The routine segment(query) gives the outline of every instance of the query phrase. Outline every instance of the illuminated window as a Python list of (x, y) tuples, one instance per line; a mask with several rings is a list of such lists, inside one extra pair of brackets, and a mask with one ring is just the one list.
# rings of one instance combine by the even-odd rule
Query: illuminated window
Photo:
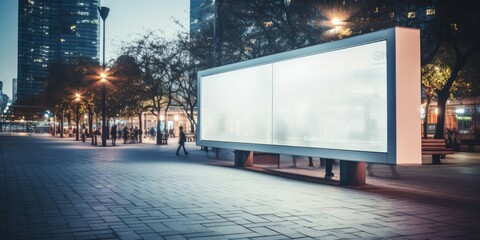
[(375, 7), (374, 13), (378, 13), (379, 12), (379, 8), (377, 7)]
[(426, 15), (435, 15), (435, 9), (426, 9)]
[(410, 18), (415, 18), (416, 16), (415, 12), (408, 12), (407, 17)]
[(65, 42), (65, 39), (64, 38), (60, 38), (60, 42)]
[(74, 31), (76, 30), (76, 25), (71, 25), (70, 28), (73, 32)]
[(391, 11), (390, 16), (392, 19), (395, 15), (395, 13), (393, 12), (392, 13)]
[(273, 26), (273, 22), (271, 21), (267, 21), (269, 22), (265, 22), (262, 24), (266, 27), (272, 27)]
[(457, 29), (458, 31), (458, 27), (456, 23), (452, 23), (451, 25), (450, 23), (451, 28), (456, 31)]

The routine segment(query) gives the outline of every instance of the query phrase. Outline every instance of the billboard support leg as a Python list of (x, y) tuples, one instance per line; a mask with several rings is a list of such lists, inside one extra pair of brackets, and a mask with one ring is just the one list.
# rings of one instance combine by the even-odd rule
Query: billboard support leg
[(247, 151), (235, 150), (235, 167), (249, 167), (253, 166), (253, 152), (249, 151)]
[(358, 162), (341, 160), (340, 163), (340, 184), (343, 185), (353, 185), (358, 186), (365, 185), (366, 183), (366, 163), (364, 162)]

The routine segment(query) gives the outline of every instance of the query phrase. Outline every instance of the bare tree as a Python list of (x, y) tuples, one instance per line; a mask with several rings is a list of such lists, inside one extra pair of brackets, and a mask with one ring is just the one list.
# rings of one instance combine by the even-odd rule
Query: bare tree
[(176, 52), (172, 43), (154, 32), (149, 32), (121, 48), (123, 53), (134, 58), (141, 72), (141, 76), (142, 84), (145, 90), (145, 94), (148, 100), (148, 104), (147, 105), (153, 115), (154, 114), (157, 118), (157, 144), (161, 144), (160, 114), (163, 108), (167, 112), (172, 100), (171, 98), (173, 90), (171, 80), (170, 63), (176, 56)]

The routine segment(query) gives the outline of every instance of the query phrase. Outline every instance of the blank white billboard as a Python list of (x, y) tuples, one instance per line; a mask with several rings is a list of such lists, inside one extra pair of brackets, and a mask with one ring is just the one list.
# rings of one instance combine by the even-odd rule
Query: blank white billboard
[(202, 139), (218, 141), (254, 143), (266, 144), (271, 143), (272, 135), (272, 81), (271, 76), (273, 67), (269, 64), (260, 66), (232, 71), (203, 77), (201, 85), (202, 92), (201, 96), (202, 110)]
[(330, 52), (273, 63), (273, 144), (277, 145), (298, 146), (376, 152), (387, 152), (387, 82), (386, 41), (382, 41)]
[(421, 163), (420, 140), (420, 39), (418, 30), (397, 27), (346, 39), (202, 71), (198, 73), (199, 103), (198, 145), (244, 150), (341, 159), (348, 160), (395, 164), (400, 163)]
[(203, 77), (201, 82), (202, 134), (201, 138), (205, 140), (251, 143), (366, 151), (375, 152), (386, 152), (387, 148), (386, 63), (386, 41), (373, 43), (299, 58), (211, 75)]

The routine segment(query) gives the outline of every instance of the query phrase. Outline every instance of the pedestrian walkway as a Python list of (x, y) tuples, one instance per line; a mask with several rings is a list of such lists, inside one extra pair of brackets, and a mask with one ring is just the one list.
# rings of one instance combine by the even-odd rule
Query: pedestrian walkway
[[(221, 150), (218, 160), (214, 152), (203, 152), (193, 143), (187, 143), (188, 156), (175, 156), (176, 140), (160, 146), (148, 142), (141, 144), (120, 144), (114, 147), (99, 147), (77, 141), (55, 137), (34, 135), (30, 136), (0, 136), (0, 239), (357, 239), (361, 238), (376, 239), (390, 238), (395, 239), (478, 239), (480, 202), (479, 197), (480, 168), (475, 155), (454, 154), (465, 162), (458, 163), (453, 159), (446, 159), (451, 163), (439, 166), (430, 165), (397, 167), (400, 178), (389, 177), (389, 168), (381, 165), (372, 166), (375, 176), (366, 178), (368, 185), (364, 187), (342, 187), (337, 184), (314, 183), (231, 168), (231, 150)], [(283, 156), (282, 165), (286, 168), (290, 158)], [(300, 171), (322, 171), (302, 167), (299, 162)]]

